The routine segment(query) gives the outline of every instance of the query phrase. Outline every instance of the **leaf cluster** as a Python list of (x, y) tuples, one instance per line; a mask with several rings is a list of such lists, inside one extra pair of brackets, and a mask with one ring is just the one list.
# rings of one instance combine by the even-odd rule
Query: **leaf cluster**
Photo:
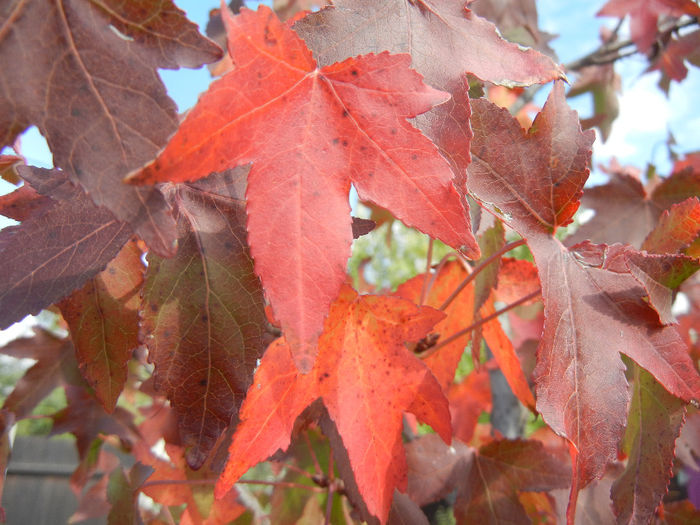
[[(698, 469), (700, 264), (700, 155), (679, 160), (667, 176), (644, 182), (628, 170), (611, 165), (607, 184), (586, 189), (595, 132), (584, 127), (566, 101), (564, 67), (556, 65), (546, 34), (538, 30), (535, 2), (338, 0), (326, 6), (324, 2), (274, 1), (274, 8), (242, 9), (242, 1), (212, 11), (208, 32), (227, 51), (203, 36), (170, 0), (13, 0), (0, 7), (0, 135), (13, 154), (0, 156), (0, 174), (17, 188), (0, 199), (0, 213), (19, 222), (0, 231), (0, 328), (50, 308), (68, 336), (37, 328), (33, 337), (14, 340), (0, 349), (3, 354), (36, 361), (11, 389), (0, 411), (0, 461), (6, 467), (10, 455), (9, 432), (15, 421), (29, 419), (39, 403), (59, 387), (65, 393), (66, 405), (49, 415), (53, 434), (72, 433), (81, 461), (70, 479), (79, 504), (74, 521), (107, 514), (109, 523), (428, 523), (438, 507), (459, 523), (570, 523), (582, 515), (596, 516), (599, 523), (682, 523), (699, 517), (691, 502), (663, 499), (677, 469)], [(630, 45), (647, 55), (651, 66), (680, 82), (687, 63), (696, 64), (698, 30), (674, 33), (700, 12), (691, 0), (609, 1), (598, 14), (623, 18), (632, 4)], [(613, 35), (572, 70), (580, 71), (570, 94), (592, 91), (597, 115), (582, 124), (605, 135), (615, 117), (613, 53), (626, 48)], [(195, 107), (180, 119), (156, 71), (160, 68), (209, 66), (216, 78)], [(54, 170), (26, 165), (16, 140), (27, 127), (37, 125), (53, 152)], [(542, 109), (527, 104), (523, 88), (554, 82)], [(370, 219), (352, 218), (348, 194), (354, 188)], [(595, 211), (594, 217), (569, 235), (580, 204)], [(130, 453), (136, 462), (126, 467), (106, 444)], [(682, 291), (690, 307), (679, 317), (673, 302)], [(144, 508), (138, 495), (147, 494), (156, 505)], [(367, 268), (390, 268), (380, 279)]]

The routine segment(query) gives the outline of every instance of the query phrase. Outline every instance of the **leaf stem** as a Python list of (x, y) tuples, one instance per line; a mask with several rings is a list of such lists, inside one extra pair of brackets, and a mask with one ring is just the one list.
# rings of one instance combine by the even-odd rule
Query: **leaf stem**
[(426, 358), (434, 353), (441, 348), (449, 344), (455, 340), (469, 333), (475, 329), (483, 325), (496, 318), (502, 314), (536, 297), (541, 293), (541, 288), (535, 291), (502, 308), (448, 337), (437, 344), (419, 356), (422, 359)]
[[(202, 478), (204, 479), (182, 480), (161, 480), (147, 481), (140, 486), (140, 490), (152, 486), (171, 485), (215, 485), (219, 479), (216, 478)], [(248, 484), (261, 485), (276, 486), (292, 488), (297, 488), (319, 492), (323, 490), (319, 487), (307, 485), (299, 483), (282, 481), (250, 480), (238, 480), (235, 484)]]
[(429, 241), (426, 259), (426, 269), (418, 305), (423, 305), (428, 291), (428, 283), (430, 276), (430, 271), (432, 263), (433, 249), (434, 241), (432, 237), (429, 237)]
[(474, 280), (481, 271), (495, 260), (501, 257), (505, 253), (513, 249), (526, 243), (525, 239), (520, 239), (520, 240), (505, 244), (502, 248), (484, 260), (474, 268), (472, 272), (468, 275), (444, 302), (439, 308), (439, 310), (444, 311), (456, 298), (459, 294), (470, 282)]

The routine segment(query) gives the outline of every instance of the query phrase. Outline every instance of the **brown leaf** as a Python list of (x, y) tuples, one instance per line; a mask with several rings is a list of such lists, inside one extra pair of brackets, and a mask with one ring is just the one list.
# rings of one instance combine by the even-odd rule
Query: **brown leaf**
[(569, 486), (570, 477), (569, 466), (560, 462), (546, 451), (540, 442), (515, 440), (516, 441), (501, 440), (482, 446), (474, 457), (473, 463), (466, 479), (459, 489), (455, 506), (455, 516), (460, 523), (487, 523), (491, 524), (510, 523), (526, 523), (528, 519), (524, 509), (518, 498), (517, 491), (545, 491)]
[(127, 221), (158, 253), (171, 254), (174, 250), (174, 223), (163, 197), (156, 188), (135, 188), (120, 183), (127, 173), (151, 159), (165, 143), (177, 125), (176, 106), (168, 97), (156, 68), (197, 67), (220, 56), (220, 50), (198, 34), (196, 28), (170, 0), (159, 2), (125, 2), (118, 0), (96, 2), (47, 2), (43, 0), (12, 0), (3, 4), (0, 13), (4, 28), (0, 44), (0, 69), (13, 72), (5, 78), (0, 106), (0, 135), (3, 145), (8, 145), (31, 124), (35, 124), (47, 140), (56, 166), (64, 170), (86, 190), (96, 204), (106, 206), (122, 221)]

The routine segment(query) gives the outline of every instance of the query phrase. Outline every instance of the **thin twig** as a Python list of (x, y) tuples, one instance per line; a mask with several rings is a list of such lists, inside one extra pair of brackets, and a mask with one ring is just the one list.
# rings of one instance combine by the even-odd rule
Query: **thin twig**
[[(217, 483), (218, 479), (216, 478), (202, 478), (204, 479), (181, 480), (159, 480), (147, 481), (141, 485), (141, 489), (153, 486), (170, 485), (213, 485)], [(236, 484), (266, 485), (271, 486), (276, 486), (292, 488), (299, 488), (319, 492), (323, 490), (318, 487), (293, 482), (279, 481), (253, 480), (249, 480), (238, 480)]]
[(331, 521), (332, 513), (332, 508), (335, 485), (333, 474), (334, 470), (333, 459), (334, 461), (332, 450), (330, 450), (329, 454), (328, 469), (330, 482), (328, 485), (328, 491), (326, 507), (325, 520), (325, 525), (330, 525)]
[(531, 293), (495, 312), (485, 317), (441, 341), (437, 344), (425, 352), (419, 355), (420, 359), (424, 359), (435, 353), (436, 351), (494, 319), (506, 312), (536, 297), (541, 293), (541, 289), (539, 289)]
[[(561, 65), (565, 71), (579, 71), (588, 66), (609, 64), (621, 59), (634, 55), (638, 52), (634, 42), (630, 39), (606, 42), (595, 50), (580, 58), (570, 62)], [(534, 99), (539, 90), (543, 88), (545, 84), (539, 84), (528, 87), (509, 109), (512, 114), (517, 114), (520, 110)], [(683, 28), (694, 24), (698, 24), (698, 19), (693, 18), (691, 19), (677, 20), (671, 23), (668, 23), (658, 28), (658, 34), (663, 34), (670, 31), (677, 31)], [(613, 34), (616, 35), (619, 30), (622, 20), (619, 21)], [(631, 46), (631, 49), (624, 51), (623, 50)]]
[(302, 432), (307, 445), (316, 470), (316, 475), (321, 478), (324, 474), (309, 438), (307, 432)]
[(459, 294), (483, 269), (509, 251), (526, 243), (525, 239), (521, 239), (504, 245), (502, 248), (490, 256), (474, 268), (474, 269), (462, 282), (443, 303), (439, 308), (439, 310), (444, 311), (455, 299)]

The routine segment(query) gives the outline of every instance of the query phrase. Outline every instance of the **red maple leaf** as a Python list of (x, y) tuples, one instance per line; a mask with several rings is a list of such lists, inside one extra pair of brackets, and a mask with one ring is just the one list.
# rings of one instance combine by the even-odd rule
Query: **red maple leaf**
[(352, 238), (348, 193), (352, 181), (361, 197), (386, 208), (407, 223), (473, 256), (479, 252), (469, 227), (468, 216), (453, 183), (450, 169), (433, 144), (405, 120), (447, 100), (446, 95), (422, 84), (420, 76), (408, 68), (410, 56), (367, 55), (318, 69), (304, 42), (263, 5), (256, 13), (245, 9), (237, 17), (223, 10), (229, 37), (229, 51), (236, 68), (211, 86), (188, 116), (157, 160), (133, 176), (140, 181), (189, 180), (252, 161), (247, 193), (249, 241), (257, 270), (301, 370), (310, 371), (315, 351), (314, 344), (322, 328), (324, 318), (345, 277), (345, 266)]
[(222, 497), (249, 468), (290, 444), (291, 434), (297, 417), (316, 399), (321, 398), (340, 435), (354, 473), (355, 481), (370, 513), (386, 522), (395, 488), (406, 490), (406, 463), (401, 436), (403, 411), (412, 412), (422, 421), (432, 426), (446, 442), (450, 442), (451, 432), (448, 404), (437, 381), (424, 364), (404, 347), (404, 341), (418, 341), (444, 316), (430, 307), (418, 307), (400, 298), (359, 295), (346, 286), (332, 307), (319, 343), (319, 354), (311, 373), (301, 375), (294, 365), (287, 342), (280, 338), (267, 348), (240, 412), (241, 420), (230, 448), (228, 462), (216, 488), (216, 494)]

